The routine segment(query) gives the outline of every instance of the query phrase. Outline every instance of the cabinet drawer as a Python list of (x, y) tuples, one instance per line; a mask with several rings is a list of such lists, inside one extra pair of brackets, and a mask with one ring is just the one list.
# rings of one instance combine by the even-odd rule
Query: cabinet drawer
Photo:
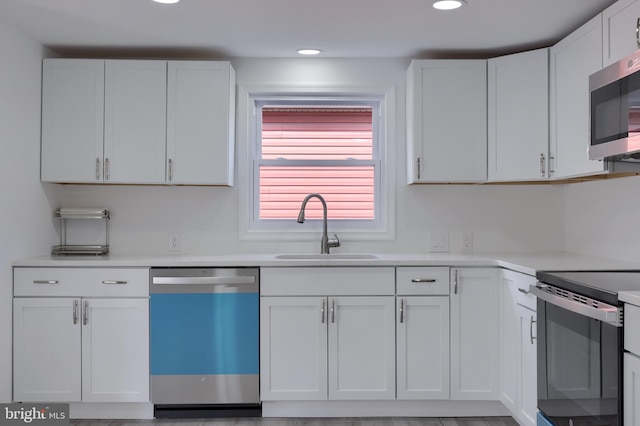
[(397, 295), (449, 295), (450, 276), (448, 267), (400, 267), (396, 269), (397, 289)]
[(261, 296), (308, 296), (313, 295), (317, 296), (366, 295), (395, 295), (395, 272), (393, 267), (289, 267), (285, 268), (260, 268)]
[(149, 275), (149, 268), (24, 268), (16, 267), (14, 271), (14, 296), (42, 296), (65, 297), (148, 297)]
[(628, 304), (624, 304), (624, 342), (625, 350), (632, 352), (640, 356), (640, 307)]
[(537, 300), (534, 295), (529, 293), (529, 289), (531, 285), (535, 285), (537, 281), (535, 277), (529, 275), (523, 274), (518, 274), (518, 279), (516, 280), (517, 290), (517, 303), (525, 307), (534, 311), (537, 311)]

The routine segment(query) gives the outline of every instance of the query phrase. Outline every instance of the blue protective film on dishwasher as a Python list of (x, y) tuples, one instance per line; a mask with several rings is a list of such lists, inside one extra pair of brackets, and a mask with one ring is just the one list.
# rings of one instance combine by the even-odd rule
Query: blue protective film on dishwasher
[(150, 327), (151, 375), (198, 375), (221, 374), (259, 374), (259, 293), (184, 293), (182, 294), (151, 294), (150, 299)]

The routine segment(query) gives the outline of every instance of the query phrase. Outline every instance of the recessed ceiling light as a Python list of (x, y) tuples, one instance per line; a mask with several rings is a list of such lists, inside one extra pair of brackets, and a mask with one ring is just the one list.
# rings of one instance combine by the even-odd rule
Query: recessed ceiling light
[(433, 2), (433, 7), (440, 10), (451, 10), (456, 9), (466, 4), (466, 0), (437, 0)]
[(322, 52), (320, 49), (316, 49), (307, 48), (303, 49), (300, 49), (296, 52), (302, 55), (316, 55), (321, 53)]
[(172, 4), (177, 3), (181, 0), (152, 0), (155, 2), (165, 4)]

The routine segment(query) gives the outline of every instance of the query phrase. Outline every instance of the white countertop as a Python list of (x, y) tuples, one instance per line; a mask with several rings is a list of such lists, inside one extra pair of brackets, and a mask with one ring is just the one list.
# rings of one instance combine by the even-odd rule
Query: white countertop
[(276, 259), (276, 254), (187, 255), (189, 254), (171, 255), (110, 254), (103, 256), (46, 256), (13, 261), (12, 265), (16, 267), (245, 267), (348, 266), (467, 266), (473, 267), (492, 266), (502, 267), (533, 276), (539, 270), (551, 271), (568, 270), (610, 270), (631, 269), (640, 270), (640, 262), (625, 262), (564, 252), (526, 253), (497, 253), (461, 253), (403, 254), (376, 254), (377, 259)]
[(640, 291), (624, 291), (619, 293), (619, 300), (628, 303), (638, 306), (640, 306)]

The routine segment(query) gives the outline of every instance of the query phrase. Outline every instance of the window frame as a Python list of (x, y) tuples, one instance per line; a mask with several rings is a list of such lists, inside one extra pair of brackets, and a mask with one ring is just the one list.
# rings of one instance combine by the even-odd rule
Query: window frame
[[(338, 102), (354, 105), (358, 102), (367, 106), (375, 105), (372, 118), (376, 140), (374, 147), (377, 165), (375, 167), (375, 220), (329, 219), (329, 231), (352, 240), (389, 240), (395, 238), (395, 187), (395, 171), (392, 152), (388, 149), (390, 136), (395, 130), (395, 87), (381, 89), (349, 88), (302, 88), (282, 87), (275, 90), (271, 88), (250, 88), (239, 86), (239, 96), (240, 122), (245, 121), (244, 129), (240, 127), (239, 138), (244, 140), (241, 149), (241, 157), (247, 159), (239, 164), (239, 181), (246, 195), (240, 196), (240, 240), (305, 240), (317, 234), (322, 228), (322, 219), (308, 219), (304, 225), (297, 224), (295, 217), (288, 219), (258, 219), (259, 211), (259, 180), (257, 151), (261, 134), (261, 106), (285, 102), (298, 105), (302, 102), (312, 102), (328, 104)], [(286, 160), (289, 165), (295, 160)], [(366, 160), (357, 160), (360, 165)], [(333, 165), (335, 161), (327, 160)]]

